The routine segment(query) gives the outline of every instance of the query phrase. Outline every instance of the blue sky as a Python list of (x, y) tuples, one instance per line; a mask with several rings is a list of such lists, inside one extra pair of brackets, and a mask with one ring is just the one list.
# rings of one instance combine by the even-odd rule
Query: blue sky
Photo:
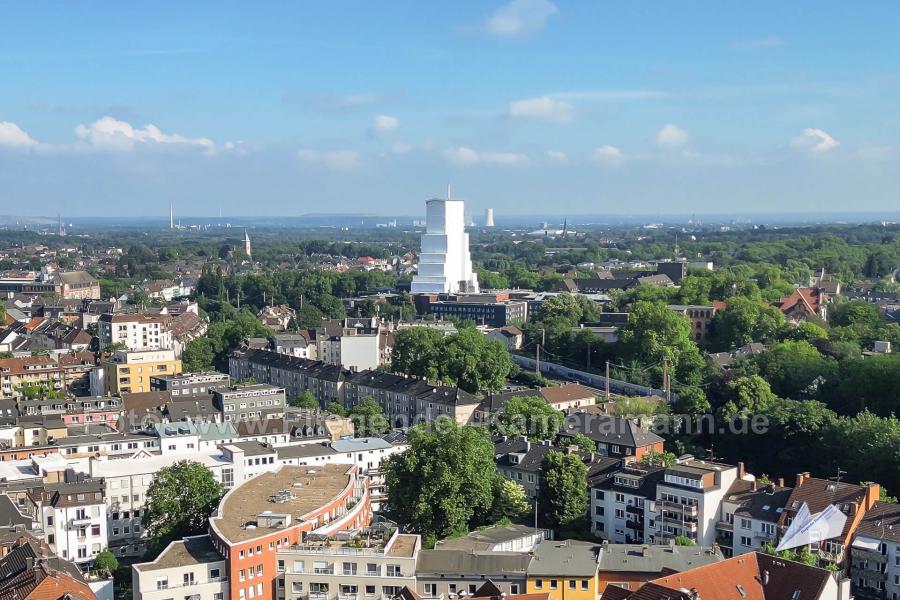
[(164, 215), (171, 200), (182, 214), (293, 215), (316, 212), (422, 213), (424, 198), (442, 193), (448, 181), (476, 214), (489, 205), (499, 214), (557, 213), (626, 214), (857, 210), (897, 210), (900, 181), (900, 46), (897, 42), (900, 7), (896, 2), (849, 2), (601, 1), (524, 0), (457, 2), (304, 2), (6, 3), (0, 40), (0, 214)]

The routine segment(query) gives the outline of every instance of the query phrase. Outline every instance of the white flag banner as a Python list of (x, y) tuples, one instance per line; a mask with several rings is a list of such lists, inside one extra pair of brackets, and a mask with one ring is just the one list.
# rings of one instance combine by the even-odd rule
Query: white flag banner
[(847, 518), (835, 505), (829, 505), (826, 509), (815, 515), (811, 515), (805, 502), (775, 550), (780, 551), (806, 545), (815, 544), (824, 540), (836, 538), (842, 534)]

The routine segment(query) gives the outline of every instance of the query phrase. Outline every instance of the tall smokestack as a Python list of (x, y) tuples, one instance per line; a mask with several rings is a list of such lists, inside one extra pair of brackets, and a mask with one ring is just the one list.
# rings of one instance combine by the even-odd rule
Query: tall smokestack
[(485, 211), (485, 227), (494, 227), (494, 217), (492, 208), (487, 208)]
[(174, 217), (174, 207), (173, 203), (170, 203), (170, 229), (174, 229), (175, 228)]

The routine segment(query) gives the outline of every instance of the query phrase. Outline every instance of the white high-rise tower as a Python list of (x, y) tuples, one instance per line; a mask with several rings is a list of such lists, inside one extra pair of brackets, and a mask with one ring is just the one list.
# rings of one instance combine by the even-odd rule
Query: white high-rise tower
[(448, 187), (448, 199), (431, 199), (426, 202), (426, 231), (421, 238), (421, 250), (419, 258), (418, 271), (411, 285), (411, 293), (449, 293), (466, 292), (477, 293), (479, 289), (477, 275), (473, 272), (469, 248), (469, 238), (465, 230), (465, 210), (463, 201), (449, 199), (449, 185)]

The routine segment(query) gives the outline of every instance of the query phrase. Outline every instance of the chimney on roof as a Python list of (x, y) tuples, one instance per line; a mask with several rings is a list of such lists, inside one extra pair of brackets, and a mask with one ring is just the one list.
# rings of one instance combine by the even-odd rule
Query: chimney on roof
[(878, 483), (870, 482), (866, 485), (865, 510), (870, 510), (880, 498), (880, 486)]
[(744, 462), (738, 462), (737, 467), (737, 475), (738, 479), (743, 479), (746, 473), (745, 469), (745, 465)]
[(801, 487), (804, 482), (810, 478), (810, 472), (806, 471), (808, 472), (799, 473), (796, 478), (796, 487)]
[(757, 489), (757, 480), (754, 478), (751, 482), (751, 491), (756, 491)]
[(764, 586), (768, 585), (770, 576), (768, 570), (764, 570), (762, 574), (762, 582), (763, 586)]
[(778, 478), (777, 481), (777, 485), (779, 488), (783, 488), (784, 486), (784, 478)]

